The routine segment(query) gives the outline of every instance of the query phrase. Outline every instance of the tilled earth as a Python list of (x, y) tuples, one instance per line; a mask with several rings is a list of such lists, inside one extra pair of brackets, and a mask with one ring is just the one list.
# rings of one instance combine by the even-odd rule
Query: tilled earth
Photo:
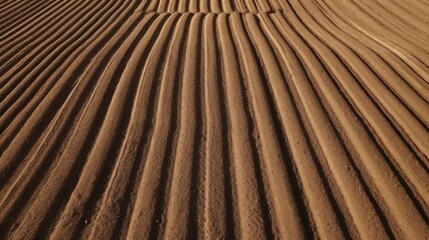
[(429, 233), (429, 2), (421, 0), (361, 0), (349, 1), (327, 0), (92, 0), (0, 0), (0, 239), (314, 239), (429, 239)]

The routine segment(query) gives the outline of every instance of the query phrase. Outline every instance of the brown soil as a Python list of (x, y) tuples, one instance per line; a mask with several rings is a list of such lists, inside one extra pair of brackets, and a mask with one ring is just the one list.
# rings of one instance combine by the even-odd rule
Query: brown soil
[(350, 239), (429, 239), (429, 3), (423, 0), (212, 0), (124, 0), (112, 1), (2, 0), (0, 4), (0, 239)]

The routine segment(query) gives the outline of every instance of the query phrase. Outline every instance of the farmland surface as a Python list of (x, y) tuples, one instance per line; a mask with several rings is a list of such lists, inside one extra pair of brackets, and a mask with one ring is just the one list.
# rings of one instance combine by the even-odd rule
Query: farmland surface
[(160, 0), (0, 0), (0, 239), (414, 239), (429, 239), (429, 2), (423, 0)]

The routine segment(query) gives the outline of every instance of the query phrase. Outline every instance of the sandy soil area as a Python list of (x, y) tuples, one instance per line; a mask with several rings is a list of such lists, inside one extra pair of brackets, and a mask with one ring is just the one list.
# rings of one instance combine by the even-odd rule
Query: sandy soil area
[(333, 239), (429, 239), (429, 2), (423, 0), (93, 0), (0, 0), (0, 239)]

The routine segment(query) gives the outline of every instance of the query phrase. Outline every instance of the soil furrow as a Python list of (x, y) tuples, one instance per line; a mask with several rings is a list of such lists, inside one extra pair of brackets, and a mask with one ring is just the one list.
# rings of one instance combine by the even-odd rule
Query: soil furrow
[(120, 0), (66, 1), (4, 0), (0, 2), (0, 239), (427, 239), (429, 235), (429, 49), (428, 43), (429, 3), (423, 0), (396, 1), (376, 0), (334, 1), (330, 0)]

